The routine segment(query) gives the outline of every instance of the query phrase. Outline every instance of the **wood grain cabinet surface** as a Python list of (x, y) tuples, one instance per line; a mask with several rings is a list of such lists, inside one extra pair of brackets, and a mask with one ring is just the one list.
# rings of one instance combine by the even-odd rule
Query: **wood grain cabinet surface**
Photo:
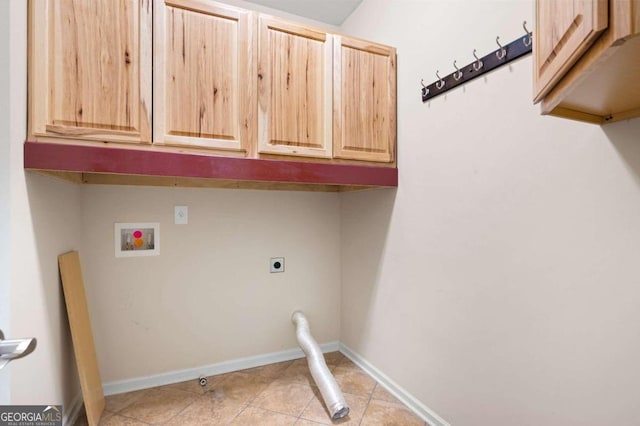
[(338, 158), (387, 163), (393, 162), (395, 158), (396, 136), (396, 52), (393, 48), (342, 36), (335, 36), (334, 47), (334, 94), (333, 137), (334, 157)]
[(154, 139), (155, 144), (200, 147), (236, 151), (246, 154), (255, 142), (255, 113), (256, 103), (254, 46), (253, 15), (247, 11), (203, 0), (155, 0), (154, 5)]
[(535, 51), (535, 71), (534, 76), (536, 95), (535, 101), (540, 100), (593, 43), (597, 38), (608, 26), (608, 0), (537, 0), (536, 42), (533, 47)]
[(534, 101), (541, 102), (542, 113), (594, 123), (602, 124), (640, 116), (640, 15), (640, 0), (536, 0), (536, 28), (534, 35)]
[(125, 0), (116, 2), (112, 0), (35, 0), (30, 2), (29, 51), (29, 135), (32, 140), (55, 138), (134, 143), (151, 143), (151, 138), (152, 8), (149, 0)]
[[(298, 163), (305, 185), (311, 185), (306, 172), (318, 177), (318, 183), (342, 187), (395, 186), (398, 172), (378, 171), (385, 180), (375, 180), (375, 169), (396, 169), (396, 52), (393, 48), (328, 32), (209, 0), (29, 0), (29, 75), (28, 138), (30, 142), (92, 147), (117, 151), (118, 144), (127, 143), (126, 150), (145, 152), (147, 174), (162, 176), (170, 167), (152, 163), (160, 152), (194, 157), (193, 162), (207, 164), (209, 178), (269, 181), (272, 172), (269, 165)], [(94, 164), (83, 164), (79, 153), (71, 164), (60, 159), (42, 162), (42, 153), (49, 151), (32, 147), (26, 151), (38, 157), (24, 161), (33, 168), (71, 176), (86, 183), (90, 173), (98, 173)], [(226, 172), (228, 156), (247, 160), (244, 165), (258, 174), (249, 176)], [(333, 181), (331, 174), (349, 173), (347, 179)], [(221, 158), (214, 165), (200, 157)], [(117, 163), (101, 170), (120, 170)], [(325, 166), (302, 166), (315, 162)]]
[(258, 101), (258, 149), (260, 154), (278, 154), (325, 158), (331, 158), (332, 154), (331, 120), (332, 102), (332, 37), (326, 33), (271, 17), (261, 16), (259, 20)]

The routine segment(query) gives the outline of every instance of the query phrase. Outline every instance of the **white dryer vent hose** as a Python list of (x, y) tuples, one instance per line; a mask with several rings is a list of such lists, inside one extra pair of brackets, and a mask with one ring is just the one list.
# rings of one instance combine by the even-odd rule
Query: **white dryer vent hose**
[(332, 420), (338, 420), (348, 415), (349, 409), (342, 393), (327, 366), (322, 353), (317, 343), (311, 335), (308, 321), (301, 311), (295, 311), (292, 315), (292, 321), (296, 326), (296, 336), (299, 344), (306, 356), (309, 368), (312, 376), (322, 395), (325, 405), (329, 412)]

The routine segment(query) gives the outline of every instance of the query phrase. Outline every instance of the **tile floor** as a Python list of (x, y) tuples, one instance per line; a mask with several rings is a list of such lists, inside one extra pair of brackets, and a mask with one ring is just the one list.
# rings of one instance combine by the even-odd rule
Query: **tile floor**
[[(326, 361), (341, 389), (350, 408), (350, 415), (336, 422), (331, 421), (308, 369), (305, 358), (210, 377), (204, 391), (196, 380), (106, 397), (106, 410), (99, 425), (134, 425), (161, 424), (173, 426), (202, 425), (301, 425), (310, 426), (338, 424), (343, 425), (369, 425), (428, 426), (368, 375), (339, 352), (325, 354)], [(86, 416), (83, 411), (74, 425), (83, 426), (87, 424)]]

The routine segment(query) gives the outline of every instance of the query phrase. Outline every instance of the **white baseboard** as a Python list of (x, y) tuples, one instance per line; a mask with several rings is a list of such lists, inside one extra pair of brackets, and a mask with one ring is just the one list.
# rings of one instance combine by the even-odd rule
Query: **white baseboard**
[[(141, 377), (120, 381), (105, 383), (103, 385), (103, 391), (105, 395), (111, 395), (170, 384), (189, 380), (196, 379), (202, 375), (208, 376), (226, 373), (260, 366), (305, 357), (301, 349), (291, 349), (288, 350), (226, 361), (219, 363), (208, 365), (182, 370), (173, 371), (151, 376)], [(323, 352), (329, 352), (338, 351), (340, 347), (340, 343), (336, 341), (318, 345)]]
[(340, 342), (340, 351), (352, 361), (371, 376), (389, 392), (409, 408), (418, 416), (432, 426), (450, 426), (450, 424), (418, 400), (370, 363), (360, 355), (345, 345)]
[(63, 417), (62, 424), (66, 426), (72, 426), (76, 421), (82, 407), (83, 403), (82, 393), (80, 391), (72, 401), (71, 404), (66, 407), (64, 407), (63, 411), (65, 414)]

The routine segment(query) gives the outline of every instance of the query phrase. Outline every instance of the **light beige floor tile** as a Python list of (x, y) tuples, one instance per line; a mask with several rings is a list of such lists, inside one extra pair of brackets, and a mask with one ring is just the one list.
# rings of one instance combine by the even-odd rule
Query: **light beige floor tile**
[(324, 356), (326, 364), (331, 368), (332, 366), (336, 366), (345, 360), (346, 358), (343, 354), (337, 351), (333, 352), (325, 353)]
[(381, 425), (390, 426), (422, 426), (426, 424), (403, 405), (379, 400), (371, 400), (365, 412), (361, 425), (366, 426), (377, 426)]
[(372, 399), (381, 400), (389, 402), (397, 403), (401, 404), (401, 402), (379, 384), (376, 384), (376, 385), (372, 394)]
[(230, 423), (231, 425), (262, 426), (288, 426), (292, 425), (297, 421), (296, 417), (286, 415), (266, 410), (256, 407), (249, 406), (237, 417)]
[(131, 418), (126, 417), (116, 414), (101, 418), (100, 423), (99, 421), (99, 426), (145, 426), (149, 424), (138, 420)]
[(322, 425), (327, 426), (332, 424), (329, 423), (321, 423), (315, 422), (300, 418), (296, 421), (295, 426), (315, 426)]
[(113, 395), (105, 397), (106, 404), (104, 409), (113, 413), (117, 413), (128, 406), (132, 404), (144, 396), (150, 389), (144, 389), (142, 390), (136, 391)]
[(198, 399), (171, 419), (165, 424), (169, 426), (191, 426), (226, 425), (238, 415), (247, 405), (227, 400), (218, 400), (204, 396)]
[(164, 387), (151, 389), (135, 402), (123, 410), (119, 414), (124, 416), (138, 419), (150, 423), (162, 423), (170, 419), (196, 400), (198, 396), (192, 393)]
[(345, 366), (350, 366), (358, 368), (355, 363), (345, 356), (339, 363), (338, 365)]
[(356, 366), (352, 365), (340, 364), (334, 369), (333, 374), (342, 392), (355, 394), (369, 397), (371, 394), (376, 384), (376, 381)]
[(353, 371), (361, 373), (364, 373), (364, 371), (350, 360), (346, 359), (346, 360), (339, 363), (337, 367), (338, 367), (342, 370), (346, 370)]
[(277, 412), (298, 417), (302, 412), (310, 401), (314, 394), (313, 388), (307, 384), (276, 380), (267, 387), (251, 404), (251, 405)]
[[(104, 411), (99, 421), (99, 426), (103, 426), (108, 422), (110, 418), (114, 416), (114, 414), (106, 411)], [(76, 422), (75, 426), (80, 426), (80, 424), (84, 425), (88, 425), (88, 421), (86, 418), (86, 413), (83, 408), (83, 414), (82, 414), (86, 423), (80, 423)]]
[(343, 393), (350, 410), (349, 415), (344, 418), (337, 421), (332, 421), (319, 391), (314, 394), (314, 396), (300, 417), (304, 419), (320, 423), (347, 425), (358, 425), (362, 418), (369, 400), (368, 397), (358, 395)]
[(309, 369), (307, 363), (306, 359), (300, 359), (294, 361), (288, 368), (283, 371), (279, 378), (285, 380), (312, 385), (314, 384), (314, 382)]
[(276, 378), (280, 376), (294, 361), (286, 361), (282, 362), (253, 368), (241, 371), (248, 373), (255, 374), (269, 378)]
[(272, 380), (258, 375), (241, 372), (229, 373), (226, 378), (212, 388), (206, 395), (218, 399), (226, 399), (237, 402), (250, 402), (261, 392), (266, 388)]

